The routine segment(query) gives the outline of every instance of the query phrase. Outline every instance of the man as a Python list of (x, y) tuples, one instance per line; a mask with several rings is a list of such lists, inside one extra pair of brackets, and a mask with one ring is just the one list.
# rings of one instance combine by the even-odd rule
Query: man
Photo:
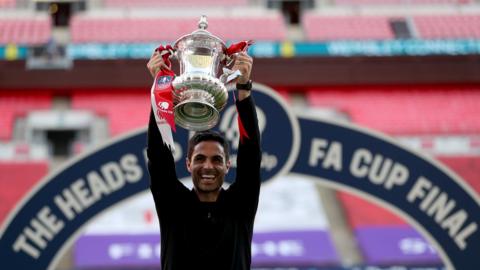
[[(239, 144), (237, 159), (237, 172), (235, 180), (227, 189), (222, 188), (225, 176), (230, 168), (229, 151), (227, 141), (217, 133), (212, 131), (198, 132), (189, 140), (186, 162), (187, 168), (191, 174), (194, 188), (190, 191), (176, 177), (174, 160), (171, 152), (163, 143), (152, 112), (150, 116), (147, 153), (149, 161), (150, 185), (160, 223), (161, 237), (161, 265), (163, 270), (245, 270), (250, 269), (251, 259), (251, 245), (254, 220), (258, 204), (260, 185), (260, 165), (261, 161), (260, 138), (254, 102), (250, 94), (251, 87), (250, 74), (253, 59), (245, 53), (240, 53), (236, 57), (232, 70), (240, 70), (242, 74), (237, 80), (237, 89), (238, 95), (236, 104), (243, 131)], [(156, 52), (146, 65), (153, 77), (160, 68), (168, 68)]]

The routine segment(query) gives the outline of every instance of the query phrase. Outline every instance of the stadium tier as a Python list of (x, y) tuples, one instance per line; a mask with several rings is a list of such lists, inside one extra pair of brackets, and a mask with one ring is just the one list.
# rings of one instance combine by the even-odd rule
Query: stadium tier
[(2, 91), (0, 94), (0, 115), (2, 116), (0, 122), (0, 140), (11, 140), (16, 117), (25, 116), (28, 111), (35, 110), (50, 109), (52, 102), (52, 96), (47, 93), (31, 91), (29, 92), (8, 92)]
[(145, 127), (150, 108), (145, 104), (150, 104), (149, 93), (146, 91), (142, 93), (135, 92), (117, 93), (113, 95), (109, 92), (101, 92), (93, 93), (86, 91), (88, 92), (76, 92), (72, 94), (71, 105), (72, 109), (86, 110), (85, 109), (94, 111), (99, 116), (104, 117), (108, 120), (110, 135), (114, 136), (124, 132), (130, 131), (136, 128)]
[(16, 6), (16, 0), (0, 0), (0, 8), (15, 8)]
[(480, 173), (480, 157), (476, 156), (439, 156), (438, 159), (449, 168), (465, 180), (473, 190), (475, 192), (480, 195), (480, 183), (479, 179)]
[[(71, 28), (72, 42), (77, 43), (99, 42), (104, 43), (154, 42), (165, 41), (171, 42), (186, 34), (190, 33), (197, 28), (198, 16), (194, 17), (142, 17), (141, 15), (129, 17), (111, 17), (105, 18), (79, 14), (73, 17), (71, 23)], [(274, 12), (270, 12), (260, 16), (209, 16), (208, 20), (209, 24), (208, 31), (220, 37), (225, 40), (242, 40), (246, 39), (280, 41), (286, 39), (286, 28), (280, 13)]]
[(45, 44), (51, 37), (51, 18), (45, 14), (44, 16), (40, 15), (36, 15), (32, 18), (16, 17), (18, 18), (0, 18), (0, 44), (34, 45)]
[(465, 4), (472, 3), (472, 0), (334, 0), (335, 5), (355, 6), (360, 5), (418, 5), (425, 4), (429, 5), (444, 4)]
[(185, 7), (200, 6), (213, 6), (211, 7), (220, 6), (245, 6), (248, 4), (248, 0), (207, 0), (203, 1), (191, 0), (180, 1), (174, 0), (104, 0), (103, 3), (104, 6), (109, 8), (128, 7), (136, 7), (134, 8), (142, 7), (176, 7), (181, 6)]
[(7, 215), (28, 191), (43, 177), (47, 175), (49, 168), (48, 161), (0, 161), (0, 224), (3, 222)]
[(332, 16), (320, 15), (313, 13), (306, 13), (303, 19), (303, 23), (306, 39), (310, 41), (321, 40), (342, 40), (347, 39), (364, 40), (373, 39), (378, 40), (393, 39), (394, 35), (389, 25), (389, 18), (382, 16), (359, 17), (357, 16)]
[(475, 117), (464, 117), (470, 115), (476, 115), (480, 114), (478, 105), (480, 101), (480, 93), (478, 88), (466, 88), (458, 89), (446, 87), (437, 88), (407, 87), (390, 87), (385, 88), (373, 87), (358, 87), (348, 90), (339, 88), (335, 90), (317, 88), (307, 92), (307, 98), (311, 106), (326, 106), (335, 109), (348, 115), (353, 123), (391, 134), (478, 134), (480, 130), (480, 120)]
[(414, 16), (413, 18), (415, 26), (421, 38), (426, 39), (446, 39), (465, 38), (463, 39), (472, 38), (480, 38), (480, 15), (432, 15), (426, 16)]
[(406, 225), (406, 221), (402, 218), (383, 208), (373, 203), (354, 195), (344, 192), (337, 192), (337, 197), (341, 202), (343, 206), (347, 220), (351, 228), (356, 228), (364, 226), (378, 226), (401, 225)]
[[(397, 19), (405, 20), (407, 17), (366, 16), (346, 15), (337, 15), (335, 16), (319, 14), (314, 12), (304, 14), (303, 23), (306, 39), (310, 41), (327, 40), (387, 40), (396, 38), (390, 25), (390, 21)], [(480, 15), (447, 15), (414, 15), (411, 26), (413, 31), (416, 30), (420, 39), (468, 39), (480, 37)]]

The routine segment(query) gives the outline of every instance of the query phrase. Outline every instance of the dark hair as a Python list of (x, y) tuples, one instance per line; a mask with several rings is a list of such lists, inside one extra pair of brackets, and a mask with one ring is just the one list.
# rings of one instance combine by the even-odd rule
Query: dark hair
[(227, 140), (225, 140), (224, 136), (218, 132), (211, 130), (208, 130), (204, 131), (199, 131), (197, 132), (190, 138), (188, 143), (187, 158), (190, 159), (193, 153), (194, 147), (201, 142), (206, 141), (213, 141), (217, 142), (221, 145), (223, 146), (226, 161), (230, 160), (229, 159), (229, 145)]

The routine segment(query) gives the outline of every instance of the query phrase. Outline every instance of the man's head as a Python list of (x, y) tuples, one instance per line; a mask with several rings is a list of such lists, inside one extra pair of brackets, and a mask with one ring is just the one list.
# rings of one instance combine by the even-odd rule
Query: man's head
[(188, 171), (192, 174), (193, 183), (198, 196), (203, 201), (215, 201), (222, 185), (223, 185), (225, 175), (226, 175), (230, 166), (229, 155), (229, 149), (228, 142), (219, 133), (212, 131), (201, 131), (203, 132), (198, 132), (189, 140), (187, 156), (186, 162)]

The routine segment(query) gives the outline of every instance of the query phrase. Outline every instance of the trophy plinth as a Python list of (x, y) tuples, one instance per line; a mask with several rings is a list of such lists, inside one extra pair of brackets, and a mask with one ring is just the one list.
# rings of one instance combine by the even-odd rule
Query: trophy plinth
[(206, 30), (208, 24), (205, 16), (202, 16), (199, 23), (199, 29), (178, 39), (174, 44), (175, 56), (178, 59), (180, 68), (180, 75), (175, 78), (172, 84), (173, 88), (173, 100), (175, 116), (175, 123), (184, 128), (195, 131), (210, 129), (217, 124), (219, 117), (219, 113), (226, 105), (228, 98), (228, 94), (226, 86), (219, 78), (221, 72), (226, 62), (226, 47), (223, 41)]

